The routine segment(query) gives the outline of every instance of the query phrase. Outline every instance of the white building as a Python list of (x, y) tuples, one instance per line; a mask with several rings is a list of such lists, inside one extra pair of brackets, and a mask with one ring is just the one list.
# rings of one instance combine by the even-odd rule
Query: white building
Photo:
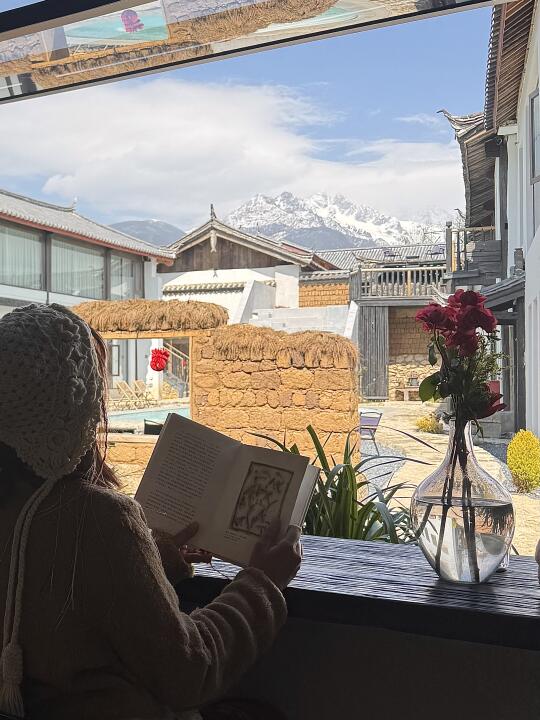
[(500, 322), (503, 342), (502, 349), (509, 359), (508, 368), (503, 374), (503, 394), (514, 415), (514, 429), (527, 428), (540, 435), (540, 122), (539, 71), (540, 39), (538, 28), (540, 9), (533, 0), (518, 1), (494, 7), (488, 61), (484, 112), (459, 118), (446, 114), (455, 130), (462, 154), (466, 200), (466, 231), (461, 231), (461, 238), (468, 243), (462, 254), (467, 266), (464, 272), (458, 257), (454, 284), (481, 288)]
[(314, 276), (329, 275), (330, 280), (348, 283), (349, 274), (311, 250), (286, 242), (279, 242), (266, 237), (245, 232), (218, 221), (212, 207), (210, 220), (170, 246), (174, 259), (172, 266), (158, 266), (158, 272), (163, 284), (163, 298), (168, 299), (197, 300), (222, 305), (228, 310), (230, 323), (252, 323), (269, 325), (278, 329), (285, 328), (291, 331), (301, 329), (324, 329), (344, 333), (348, 314), (348, 293), (341, 309), (320, 307), (314, 308), (302, 307), (302, 286)]
[[(62, 304), (72, 306), (86, 300), (145, 298), (160, 298), (161, 283), (157, 273), (157, 266), (172, 262), (172, 252), (148, 244), (106, 226), (101, 225), (77, 213), (74, 208), (58, 206), (0, 190), (0, 316), (17, 306), (33, 302)], [(113, 380), (145, 378), (150, 344), (132, 341), (114, 341), (110, 353), (110, 372)]]

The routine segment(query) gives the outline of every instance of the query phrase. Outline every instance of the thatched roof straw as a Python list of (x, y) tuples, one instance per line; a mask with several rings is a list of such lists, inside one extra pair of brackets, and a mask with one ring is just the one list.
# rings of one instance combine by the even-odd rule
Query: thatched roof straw
[(206, 55), (210, 52), (204, 47), (197, 47), (185, 48), (183, 43), (172, 42), (155, 42), (134, 46), (91, 51), (91, 49), (65, 59), (34, 64), (32, 72), (34, 81), (41, 87), (49, 89), (65, 85), (66, 83), (98, 80), (107, 77), (113, 77), (121, 73), (133, 72), (160, 66), (169, 63), (178, 63)]
[(227, 326), (216, 331), (213, 337), (213, 344), (216, 358), (226, 360), (260, 361), (264, 359), (273, 360), (281, 367), (334, 367), (354, 369), (357, 363), (357, 349), (351, 341), (334, 333), (310, 331), (295, 333), (280, 332), (269, 328), (241, 324)]
[(335, 5), (335, 0), (266, 0), (266, 2), (259, 2), (244, 6), (187, 20), (181, 20), (170, 27), (174, 39), (186, 42), (204, 44), (235, 40), (239, 38), (243, 38), (272, 24), (283, 24), (296, 22), (318, 16), (328, 10)]
[(316, 16), (334, 6), (336, 0), (267, 0), (267, 1), (191, 19), (174, 22), (174, 17), (169, 17), (170, 39), (94, 51), (89, 48), (64, 59), (35, 64), (33, 74), (35, 81), (44, 88), (50, 88), (65, 84), (67, 76), (74, 82), (93, 80), (122, 73), (191, 59), (212, 53), (208, 45), (212, 43), (233, 41), (247, 36), (271, 24), (294, 22)]
[(117, 301), (90, 301), (78, 305), (72, 309), (94, 329), (101, 333), (124, 332), (183, 331), (209, 329), (225, 325), (228, 320), (228, 314), (225, 308), (215, 304), (191, 301), (133, 299)]

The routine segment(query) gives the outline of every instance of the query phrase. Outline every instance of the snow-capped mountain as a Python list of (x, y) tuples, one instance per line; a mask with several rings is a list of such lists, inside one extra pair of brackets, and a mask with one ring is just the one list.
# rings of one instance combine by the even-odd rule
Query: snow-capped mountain
[(344, 247), (364, 247), (400, 245), (440, 240), (440, 228), (444, 227), (444, 222), (434, 227), (420, 219), (416, 220), (401, 221), (394, 217), (383, 214), (371, 207), (357, 204), (340, 195), (315, 194), (307, 198), (300, 198), (289, 192), (283, 192), (275, 198), (258, 194), (229, 215), (226, 220), (228, 224), (251, 233), (256, 232), (276, 240), (287, 241), (315, 249), (328, 249)]

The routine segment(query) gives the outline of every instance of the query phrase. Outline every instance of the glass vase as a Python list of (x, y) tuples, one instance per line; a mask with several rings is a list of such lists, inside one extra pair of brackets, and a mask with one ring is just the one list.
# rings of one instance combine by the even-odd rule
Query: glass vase
[(438, 575), (444, 580), (460, 583), (480, 583), (486, 581), (499, 567), (510, 548), (514, 531), (514, 515), (511, 495), (502, 485), (479, 465), (474, 453), (470, 423), (451, 423), (447, 453), (441, 465), (418, 486), (413, 495), (411, 503), (411, 513), (413, 526), (419, 538), (419, 544), (427, 560)]

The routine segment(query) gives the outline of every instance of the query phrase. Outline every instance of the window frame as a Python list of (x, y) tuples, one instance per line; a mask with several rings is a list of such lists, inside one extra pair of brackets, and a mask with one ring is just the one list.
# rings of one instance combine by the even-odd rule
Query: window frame
[[(108, 276), (107, 267), (107, 248), (91, 242), (85, 242), (57, 232), (50, 232), (50, 265), (49, 270), (50, 272), (48, 284), (51, 294), (62, 295), (78, 298), (82, 300), (109, 300), (110, 290), (107, 286), (107, 280)], [(100, 254), (103, 259), (103, 293), (101, 297), (95, 298), (90, 298), (86, 295), (81, 294), (67, 293), (55, 288), (53, 281), (53, 261), (54, 243), (55, 239), (79, 248), (94, 248), (100, 251)]]
[(109, 285), (107, 289), (107, 299), (113, 299), (112, 295), (113, 279), (112, 267), (113, 257), (129, 260), (139, 266), (140, 278), (139, 287), (135, 287), (135, 292), (140, 293), (128, 298), (115, 298), (120, 300), (129, 299), (139, 299), (144, 298), (144, 257), (139, 255), (115, 250), (111, 248), (108, 254), (108, 269)]
[[(538, 101), (538, 122), (540, 125), (540, 88), (537, 88), (534, 92), (529, 95), (529, 136), (531, 147), (529, 155), (530, 169), (530, 184), (533, 185), (540, 181), (540, 168), (535, 168), (535, 137), (534, 130), (535, 120), (534, 105), (535, 101)], [(538, 169), (538, 174), (533, 174)]]

